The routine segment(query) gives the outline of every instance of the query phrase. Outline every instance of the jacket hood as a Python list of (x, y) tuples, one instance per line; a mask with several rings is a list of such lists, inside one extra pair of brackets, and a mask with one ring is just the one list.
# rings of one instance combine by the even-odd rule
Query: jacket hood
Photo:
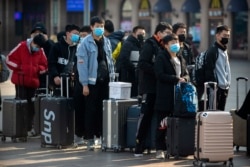
[(120, 41), (124, 39), (123, 38), (125, 34), (125, 32), (121, 30), (117, 31), (116, 31), (112, 33), (107, 37), (110, 39), (116, 39)]

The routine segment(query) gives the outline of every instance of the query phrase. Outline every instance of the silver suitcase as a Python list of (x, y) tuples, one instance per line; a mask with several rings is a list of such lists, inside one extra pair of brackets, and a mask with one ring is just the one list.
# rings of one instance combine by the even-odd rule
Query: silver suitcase
[[(212, 163), (223, 162), (229, 166), (233, 166), (233, 122), (232, 117), (229, 111), (220, 111), (216, 110), (216, 91), (213, 92), (213, 103), (211, 96), (209, 99), (210, 105), (210, 109), (212, 105), (214, 108), (201, 112), (197, 113), (196, 119), (195, 134), (195, 146), (194, 159), (195, 157), (194, 165), (205, 166), (207, 162)], [(217, 88), (216, 83), (205, 83), (205, 90), (204, 95), (207, 96), (206, 90), (209, 85), (214, 84), (214, 90)], [(204, 105), (204, 109), (206, 109), (206, 102)]]
[(135, 104), (138, 104), (138, 100), (136, 99), (119, 100), (115, 99), (111, 99), (107, 100), (103, 100), (103, 128), (102, 135), (103, 133), (102, 144), (102, 151), (107, 151), (105, 150), (110, 149), (114, 151), (114, 152), (118, 152), (125, 148), (126, 143), (125, 138), (126, 140), (126, 129), (126, 125), (127, 111), (129, 107)]

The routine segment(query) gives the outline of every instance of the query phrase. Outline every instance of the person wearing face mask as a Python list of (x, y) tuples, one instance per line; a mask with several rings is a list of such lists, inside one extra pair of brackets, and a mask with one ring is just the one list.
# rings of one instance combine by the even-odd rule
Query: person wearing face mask
[[(91, 23), (90, 25), (92, 33), (86, 36), (80, 44), (77, 50), (76, 57), (77, 55), (77, 68), (79, 75), (79, 79), (82, 89), (82, 93), (85, 97), (85, 119), (84, 123), (85, 127), (85, 134), (84, 138), (88, 140), (89, 149), (94, 143), (94, 137), (100, 138), (102, 134), (102, 120), (103, 100), (109, 98), (109, 88), (110, 74), (114, 73), (114, 66), (112, 56), (112, 50), (111, 45), (109, 39), (104, 36), (104, 20), (97, 16), (93, 16), (90, 21)], [(101, 141), (99, 139), (95, 142), (100, 143)]]
[(143, 152), (144, 150), (146, 137), (150, 128), (151, 122), (153, 115), (154, 111), (154, 106), (156, 94), (156, 79), (154, 69), (154, 65), (157, 54), (163, 47), (162, 42), (162, 38), (166, 36), (167, 35), (172, 33), (172, 26), (169, 24), (165, 22), (161, 22), (156, 26), (155, 30), (154, 35), (146, 40), (142, 48), (139, 59), (138, 66), (140, 72), (139, 73), (139, 94), (143, 96), (141, 97), (146, 97), (145, 99), (145, 103), (142, 103), (143, 107), (141, 107), (141, 114), (143, 114), (143, 116), (140, 123), (138, 127), (139, 127), (137, 132), (136, 141), (135, 154), (133, 155), (137, 157), (139, 156), (143, 156)]
[[(177, 83), (182, 82), (189, 82), (189, 76), (187, 71), (186, 64), (184, 59), (181, 55), (177, 54), (180, 49), (179, 41), (178, 40), (178, 36), (174, 34), (171, 34), (164, 37), (163, 40), (164, 50), (161, 50), (158, 54), (154, 65), (155, 73), (157, 81), (156, 88), (156, 93), (155, 108), (157, 115), (157, 125), (161, 125), (161, 122), (165, 117), (170, 116), (174, 108), (174, 88)], [(165, 154), (164, 152), (166, 149), (165, 134), (166, 136), (166, 129), (157, 128), (156, 133), (156, 142), (157, 158), (164, 158)]]
[(45, 53), (41, 47), (45, 44), (45, 39), (43, 35), (39, 34), (33, 37), (35, 38), (30, 38), (25, 41), (23, 41), (16, 46), (7, 56), (6, 61), (7, 66), (13, 71), (11, 78), (11, 83), (15, 84), (16, 94), (16, 98), (27, 99), (28, 103), (28, 110), (27, 121), (24, 123), (27, 123), (28, 136), (32, 135), (32, 129), (34, 113), (34, 103), (31, 101), (35, 94), (35, 90), (39, 87), (40, 83), (39, 79), (39, 75), (46, 73), (48, 67), (47, 64), (47, 59)]
[(213, 45), (213, 46), (208, 49), (206, 57), (205, 71), (205, 75), (206, 81), (218, 82), (217, 83), (218, 88), (217, 91), (217, 109), (220, 110), (224, 111), (225, 109), (226, 101), (231, 82), (231, 73), (229, 61), (229, 58), (227, 50), (227, 45), (229, 41), (230, 37), (230, 29), (229, 27), (225, 25), (221, 25), (216, 28), (216, 32), (215, 36), (216, 40)]
[(129, 35), (127, 39), (123, 42), (123, 44), (121, 48), (120, 54), (116, 62), (116, 71), (119, 73), (120, 81), (133, 83), (132, 84), (131, 93), (131, 97), (137, 97), (138, 95), (138, 68), (137, 68), (141, 47), (142, 49), (142, 44), (144, 40), (145, 34), (145, 28), (141, 26), (135, 26), (131, 35)]
[[(36, 35), (41, 34), (44, 36), (45, 40), (46, 41), (42, 47), (48, 59), (49, 53), (51, 49), (54, 44), (54, 42), (52, 40), (48, 39), (47, 30), (42, 22), (36, 22), (32, 28), (30, 35), (33, 39)], [(38, 87), (42, 88), (45, 88), (46, 86), (46, 74), (42, 75), (39, 76), (40, 82), (40, 86)]]
[(186, 30), (187, 28), (185, 24), (183, 23), (177, 22), (179, 23), (174, 24), (173, 27), (173, 33), (174, 33), (178, 36), (180, 47), (180, 51), (179, 51), (181, 55), (182, 55), (186, 62), (186, 66), (193, 65), (195, 61), (194, 62), (194, 58), (193, 54), (194, 55), (192, 51), (192, 49), (188, 43), (186, 41), (187, 30)]
[[(60, 92), (56, 90), (56, 88), (60, 88), (60, 74), (65, 73), (70, 75), (74, 74), (74, 65), (76, 61), (76, 55), (75, 57), (77, 46), (77, 45), (80, 39), (79, 32), (79, 27), (73, 24), (70, 24), (65, 26), (65, 36), (62, 37), (62, 40), (58, 41), (51, 49), (50, 54), (49, 52), (48, 62), (50, 81), (50, 86), (56, 95), (60, 95)], [(73, 94), (73, 87), (69, 87), (69, 93), (71, 97)], [(66, 96), (66, 89), (66, 84), (62, 84), (64, 85), (63, 89), (65, 90), (64, 92), (64, 96)]]

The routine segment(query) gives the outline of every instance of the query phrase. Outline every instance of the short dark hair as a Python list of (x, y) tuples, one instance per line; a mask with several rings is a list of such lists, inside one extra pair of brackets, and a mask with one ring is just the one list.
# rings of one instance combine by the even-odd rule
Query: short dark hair
[(110, 20), (105, 20), (105, 22), (104, 29), (110, 33), (114, 32), (114, 25), (112, 21)]
[(101, 18), (97, 16), (93, 16), (90, 21), (90, 25), (93, 26), (94, 26), (95, 22), (96, 23), (104, 24), (105, 23), (104, 19)]
[(138, 29), (142, 29), (144, 30), (146, 29), (142, 26), (138, 25), (139, 26), (135, 26), (132, 31), (134, 34)]
[(70, 31), (75, 30), (79, 31), (81, 29), (79, 27), (73, 24), (69, 24), (65, 26), (65, 32), (72, 32)]
[(61, 41), (63, 38), (63, 36), (67, 36), (66, 35), (65, 31), (60, 31), (62, 32), (57, 33), (57, 41)]
[(164, 44), (166, 44), (170, 41), (174, 40), (178, 40), (178, 36), (175, 34), (169, 34), (165, 36), (162, 40)]
[(45, 42), (46, 42), (45, 37), (41, 34), (36, 35), (33, 39), (33, 42), (39, 46), (40, 47), (44, 46)]
[(216, 34), (218, 34), (225, 30), (226, 31), (230, 31), (230, 28), (226, 25), (219, 25), (221, 26), (217, 26), (216, 30)]
[(173, 33), (176, 33), (179, 28), (185, 28), (186, 29), (187, 28), (186, 24), (179, 22), (173, 25)]
[(171, 25), (169, 23), (165, 22), (161, 22), (156, 26), (154, 34), (157, 34), (159, 31), (162, 32), (167, 29), (171, 30), (172, 32), (173, 29)]
[(80, 32), (84, 32), (91, 33), (91, 29), (90, 26), (83, 26), (80, 30)]

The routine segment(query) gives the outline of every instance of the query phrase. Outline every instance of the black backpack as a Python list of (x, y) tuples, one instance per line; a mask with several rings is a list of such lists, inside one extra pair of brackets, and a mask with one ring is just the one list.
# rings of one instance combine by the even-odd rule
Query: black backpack
[[(192, 84), (193, 82), (196, 86), (200, 86), (202, 85), (207, 81), (205, 73), (206, 69), (205, 69), (207, 53), (208, 53), (208, 50), (204, 51), (200, 53), (199, 54), (196, 58), (195, 61), (195, 65), (192, 76)], [(213, 52), (216, 52), (216, 60), (218, 57), (218, 49), (214, 46), (208, 49), (212, 49)]]

